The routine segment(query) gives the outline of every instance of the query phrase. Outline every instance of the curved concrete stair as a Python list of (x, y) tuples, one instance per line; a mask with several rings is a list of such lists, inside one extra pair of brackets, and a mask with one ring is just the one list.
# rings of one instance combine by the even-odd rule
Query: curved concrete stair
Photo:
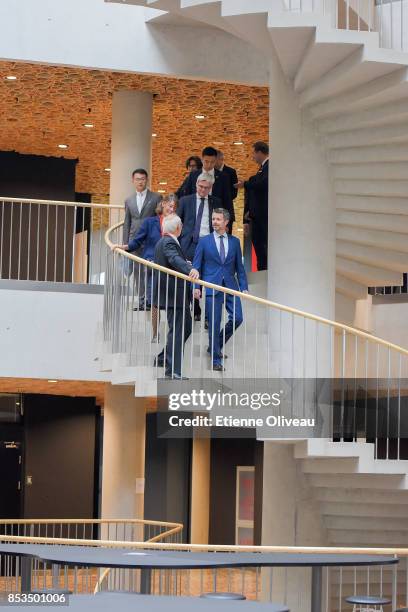
[[(333, 168), (333, 187), (338, 199), (338, 209), (367, 215), (367, 223), (357, 215), (348, 215), (347, 227), (373, 229), (383, 234), (372, 262), (367, 254), (362, 262), (361, 253), (351, 248), (347, 255), (347, 262), (356, 262), (356, 266), (344, 262), (344, 245), (339, 254), (337, 291), (351, 297), (360, 298), (371, 285), (401, 285), (401, 272), (408, 271), (401, 256), (390, 256), (389, 251), (405, 252), (398, 244), (408, 234), (408, 176), (404, 162), (408, 161), (408, 54), (379, 47), (379, 35), (375, 32), (337, 30), (332, 27), (331, 16), (320, 12), (293, 12), (284, 9), (285, 3), (266, 0), (124, 0), (129, 3), (148, 6), (170, 12), (177, 24), (177, 17), (221, 28), (249, 42), (267, 54), (273, 44), (287, 78), (292, 81), (294, 93), (309, 120), (314, 123), (327, 153), (328, 162)], [(363, 234), (361, 242), (356, 235), (354, 241), (358, 245), (366, 244)], [(338, 225), (343, 226), (343, 215), (339, 216)], [(162, 15), (151, 21), (160, 23)], [(368, 265), (369, 269), (361, 269), (361, 264)]]

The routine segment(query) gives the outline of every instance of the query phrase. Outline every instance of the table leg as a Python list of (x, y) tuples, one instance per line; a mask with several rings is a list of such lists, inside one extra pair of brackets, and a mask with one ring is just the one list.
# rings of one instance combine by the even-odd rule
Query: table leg
[(312, 578), (311, 601), (311, 612), (322, 612), (322, 567), (318, 566), (314, 566), (312, 569)]
[(141, 572), (141, 594), (151, 594), (151, 569), (142, 569)]
[(31, 592), (32, 576), (32, 558), (25, 556), (20, 556), (21, 576), (21, 593), (27, 593)]

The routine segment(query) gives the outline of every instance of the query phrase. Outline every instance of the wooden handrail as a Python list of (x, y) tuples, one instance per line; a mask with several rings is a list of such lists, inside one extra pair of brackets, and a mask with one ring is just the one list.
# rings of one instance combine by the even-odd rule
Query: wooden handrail
[[(340, 323), (288, 306), (284, 305), (265, 299), (221, 286), (199, 279), (194, 281), (188, 276), (155, 263), (141, 258), (121, 249), (116, 249), (117, 252), (133, 261), (155, 270), (200, 286), (237, 297), (245, 301), (253, 303), (301, 317), (330, 327), (340, 333), (344, 332), (397, 352), (408, 357), (408, 350), (380, 338), (347, 325)], [(105, 233), (105, 241), (108, 247), (112, 249), (116, 246), (110, 239), (111, 232), (112, 233), (123, 225), (123, 221), (110, 227)]]
[(0, 525), (29, 525), (36, 524), (40, 525), (55, 524), (112, 524), (116, 523), (137, 524), (158, 526), (176, 528), (183, 528), (183, 524), (177, 523), (158, 521), (139, 519), (129, 519), (120, 518), (116, 519), (0, 519)]
[(20, 203), (29, 204), (39, 204), (78, 207), (83, 207), (96, 208), (116, 210), (124, 210), (124, 205), (117, 205), (92, 203), (74, 202), (71, 201), (53, 200), (31, 199), (27, 198), (17, 198), (4, 196), (0, 196), (0, 202)]
[(249, 546), (227, 545), (208, 545), (181, 543), (130, 542), (126, 541), (96, 540), (36, 537), (10, 536), (0, 535), (0, 541), (11, 543), (28, 544), (46, 544), (101, 547), (135, 549), (166, 550), (200, 552), (223, 552), (238, 553), (242, 552), (265, 553), (287, 553), (310, 554), (342, 554), (382, 556), (386, 555), (408, 557), (408, 548), (369, 548), (347, 547), (313, 547), (291, 546)]

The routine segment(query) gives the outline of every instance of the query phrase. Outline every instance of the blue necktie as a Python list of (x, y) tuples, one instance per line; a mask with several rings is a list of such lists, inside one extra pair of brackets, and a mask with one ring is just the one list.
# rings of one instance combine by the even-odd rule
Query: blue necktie
[(197, 243), (199, 239), (201, 226), (203, 215), (205, 202), (205, 198), (201, 198), (201, 202), (199, 207), (194, 230), (193, 237), (193, 243)]
[(224, 235), (221, 235), (220, 238), (220, 255), (221, 263), (224, 264), (226, 259), (224, 241)]

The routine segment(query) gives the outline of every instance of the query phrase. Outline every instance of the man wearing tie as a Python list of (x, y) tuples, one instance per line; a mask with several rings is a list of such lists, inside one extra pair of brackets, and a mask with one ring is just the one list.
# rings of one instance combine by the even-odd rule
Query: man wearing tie
[(257, 267), (259, 271), (267, 269), (268, 226), (268, 204), (269, 182), (269, 147), (267, 143), (261, 142), (256, 142), (253, 147), (253, 159), (260, 166), (257, 174), (253, 176), (247, 181), (239, 181), (236, 186), (238, 188), (245, 188), (244, 228), (247, 235), (249, 224), (251, 224), (252, 239), (257, 258)]
[[(203, 167), (202, 172), (204, 172), (211, 175), (213, 179), (213, 185), (211, 191), (211, 195), (221, 200), (222, 207), (230, 212), (231, 223), (235, 220), (232, 193), (228, 176), (215, 168), (217, 160), (217, 150), (212, 147), (206, 147), (202, 152), (202, 161)], [(196, 193), (197, 185), (197, 179), (201, 175), (201, 170), (190, 172), (185, 188), (185, 195), (190, 195)]]
[[(128, 244), (135, 236), (139, 230), (143, 220), (149, 217), (154, 217), (157, 206), (162, 199), (160, 194), (152, 192), (147, 188), (148, 174), (145, 169), (139, 168), (132, 173), (132, 181), (135, 188), (135, 193), (125, 200), (125, 216), (123, 230), (123, 243)], [(136, 285), (139, 295), (139, 307), (134, 310), (145, 310), (145, 280), (143, 276), (143, 269), (139, 267), (138, 263), (129, 261), (129, 266), (128, 271), (129, 275), (133, 272)], [(134, 254), (140, 257), (142, 248), (140, 248)]]
[[(195, 254), (196, 248), (200, 238), (206, 236), (212, 232), (212, 215), (214, 208), (221, 208), (221, 201), (210, 194), (214, 181), (212, 175), (204, 172), (199, 175), (197, 180), (196, 191), (194, 194), (181, 198), (177, 212), (183, 223), (183, 230), (180, 239), (180, 245), (187, 260), (192, 262)], [(201, 311), (198, 299), (194, 301), (194, 317), (197, 322), (201, 319)]]
[[(208, 282), (246, 293), (248, 292), (248, 282), (242, 260), (242, 254), (239, 240), (227, 233), (227, 227), (231, 217), (226, 209), (216, 209), (212, 213), (212, 224), (214, 232), (200, 239), (195, 254), (193, 262), (193, 274)], [(213, 370), (224, 372), (222, 350), (225, 343), (230, 339), (234, 332), (243, 322), (241, 300), (237, 297), (207, 288), (206, 293), (206, 313), (209, 323), (209, 343), (208, 352), (211, 356)], [(221, 330), (222, 312), (224, 301), (228, 315), (228, 320), (225, 329)], [(200, 297), (200, 290), (196, 288), (195, 293), (196, 297)]]

